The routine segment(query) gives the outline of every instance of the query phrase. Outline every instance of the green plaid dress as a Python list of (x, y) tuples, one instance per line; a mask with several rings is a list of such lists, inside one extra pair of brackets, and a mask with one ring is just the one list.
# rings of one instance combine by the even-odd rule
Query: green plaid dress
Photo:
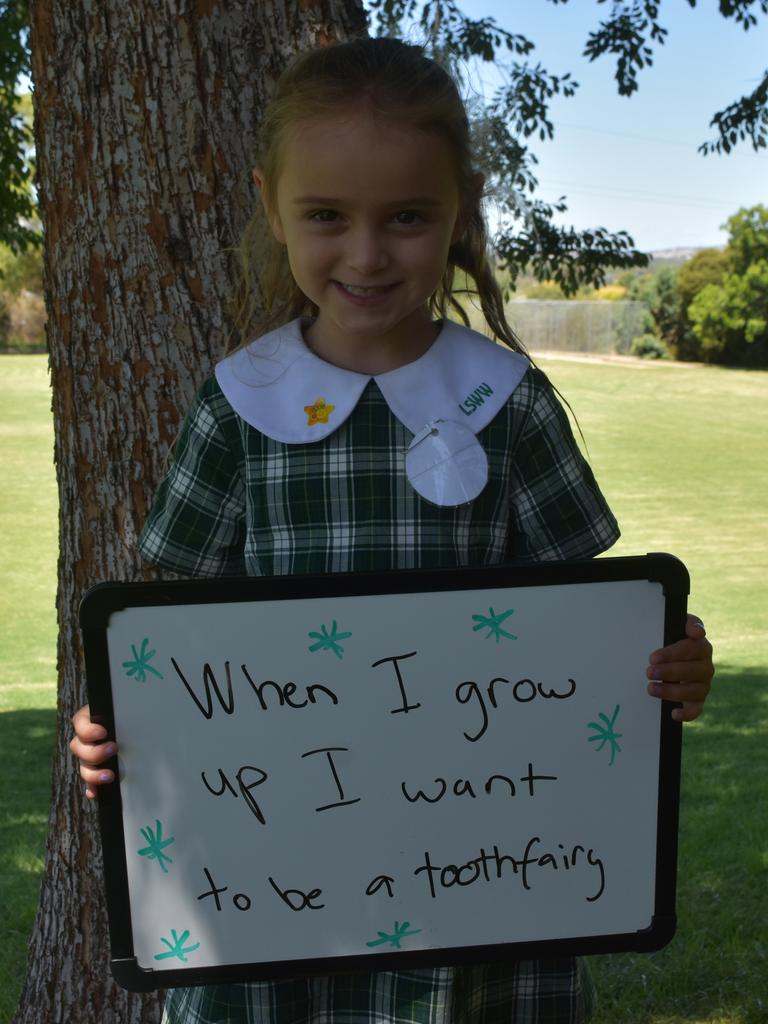
[[(319, 443), (286, 445), (266, 437), (235, 414), (213, 378), (201, 389), (179, 437), (172, 466), (161, 487), (140, 541), (141, 554), (149, 561), (186, 576), (271, 575), (492, 565), (506, 560), (545, 560), (592, 557), (614, 544), (619, 529), (576, 445), (566, 416), (544, 374), (531, 368), (500, 412), (478, 436), (489, 458), (489, 483), (471, 504), (451, 509), (427, 504), (405, 479), (404, 458), (412, 434), (395, 418), (372, 380), (352, 414), (339, 429)], [(167, 993), (165, 1024), (581, 1024), (590, 1017), (593, 990), (582, 962), (568, 957), (456, 968), (421, 969), (179, 989)]]

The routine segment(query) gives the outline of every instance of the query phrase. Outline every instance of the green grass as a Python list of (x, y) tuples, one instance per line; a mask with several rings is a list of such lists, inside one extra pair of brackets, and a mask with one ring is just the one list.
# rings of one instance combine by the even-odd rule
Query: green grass
[(2, 355), (0, 359), (0, 539), (0, 842), (0, 1012), (3, 1024), (11, 1018), (24, 975), (27, 943), (37, 904), (47, 824), (56, 699), (56, 624), (55, 601), (57, 546), (57, 498), (53, 464), (53, 435), (45, 356)]
[(57, 496), (53, 464), (53, 433), (45, 356), (1, 355), (0, 362), (0, 468), (2, 483), (0, 494), (0, 563), (3, 578), (0, 590), (0, 710), (50, 707), (55, 698), (56, 647), (55, 579), (57, 555)]
[(685, 561), (691, 576), (691, 609), (701, 615), (711, 636), (716, 638), (720, 663), (768, 666), (768, 604), (764, 582), (768, 579), (768, 546), (765, 529), (768, 492), (768, 373), (740, 371), (699, 365), (650, 362), (599, 363), (560, 359), (540, 359), (540, 363), (574, 408), (586, 437), (591, 462), (603, 490), (622, 527), (623, 537), (609, 554), (643, 554), (650, 551), (669, 551)]
[[(667, 550), (685, 560), (692, 578), (691, 608), (701, 614), (716, 645), (717, 681), (704, 718), (685, 729), (681, 816), (678, 935), (668, 947), (654, 955), (601, 957), (590, 960), (601, 999), (595, 1024), (764, 1024), (768, 1017), (768, 820), (765, 810), (768, 793), (768, 603), (764, 581), (768, 578), (768, 549), (765, 526), (768, 375), (697, 366), (587, 362), (542, 358), (540, 362), (573, 405), (585, 434), (596, 475), (621, 524), (624, 535), (612, 555)], [(0, 911), (4, 925), (0, 946), (0, 1024), (10, 1020), (23, 976), (26, 938), (32, 925), (44, 842), (54, 713), (56, 503), (51, 456), (52, 441), (44, 356), (0, 356), (0, 470), (4, 484), (0, 505), (0, 781)]]
[(685, 728), (681, 804), (677, 936), (667, 948), (650, 956), (597, 957), (590, 960), (600, 999), (596, 1024), (764, 1024), (768, 1019), (768, 761), (766, 755), (768, 731), (768, 545), (766, 541), (768, 374), (693, 365), (603, 363), (541, 358), (539, 362), (573, 406), (587, 440), (592, 466), (624, 532), (611, 555), (669, 551), (685, 561), (691, 576), (690, 609), (701, 615), (715, 644), (717, 680), (704, 717)]

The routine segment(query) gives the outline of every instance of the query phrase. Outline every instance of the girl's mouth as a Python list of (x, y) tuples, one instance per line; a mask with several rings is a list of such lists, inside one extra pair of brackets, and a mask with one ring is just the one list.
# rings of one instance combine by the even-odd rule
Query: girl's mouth
[(393, 284), (381, 286), (361, 286), (349, 284), (338, 281), (334, 281), (337, 290), (349, 300), (359, 305), (372, 305), (384, 301), (397, 285)]

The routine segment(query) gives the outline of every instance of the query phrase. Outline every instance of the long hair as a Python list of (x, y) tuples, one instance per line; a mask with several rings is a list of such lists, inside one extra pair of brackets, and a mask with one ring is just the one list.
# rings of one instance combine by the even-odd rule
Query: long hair
[[(363, 105), (374, 115), (439, 136), (451, 147), (465, 223), (461, 237), (451, 246), (443, 279), (429, 302), (430, 314), (441, 319), (453, 312), (468, 326), (469, 319), (456, 290), (457, 271), (464, 273), (475, 285), (460, 291), (475, 295), (492, 335), (518, 352), (526, 351), (506, 319), (503, 299), (490, 258), (488, 234), (473, 158), (468, 117), (455, 81), (445, 69), (424, 55), (422, 48), (387, 38), (362, 38), (309, 51), (297, 56), (284, 71), (265, 110), (256, 162), (265, 177), (264, 204), (274, 210), (285, 137), (297, 123), (330, 114), (350, 105)], [(245, 230), (240, 247), (241, 275), (233, 304), (233, 315), (242, 343), (298, 316), (317, 314), (317, 309), (298, 288), (291, 274), (285, 247), (275, 242), (260, 203)]]

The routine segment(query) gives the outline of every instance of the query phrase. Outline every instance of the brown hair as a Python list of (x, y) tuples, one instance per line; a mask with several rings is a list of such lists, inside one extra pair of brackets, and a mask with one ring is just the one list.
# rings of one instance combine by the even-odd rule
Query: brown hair
[[(282, 143), (288, 130), (297, 122), (337, 112), (340, 106), (363, 103), (376, 115), (409, 124), (444, 138), (453, 152), (465, 220), (463, 234), (451, 247), (443, 279), (429, 303), (432, 317), (445, 317), (453, 310), (467, 326), (470, 321), (454, 286), (456, 271), (463, 271), (476, 287), (461, 290), (476, 295), (491, 333), (516, 351), (526, 352), (505, 317), (503, 299), (488, 253), (488, 235), (472, 156), (468, 116), (453, 78), (444, 68), (425, 56), (422, 48), (387, 38), (362, 38), (298, 54), (283, 73), (263, 115), (257, 164), (265, 174), (265, 205), (274, 208), (276, 183), (279, 177)], [(260, 203), (243, 236), (240, 247), (242, 274), (234, 304), (234, 317), (243, 342), (298, 316), (316, 314), (316, 307), (304, 296), (292, 278), (285, 249), (273, 239)], [(263, 268), (257, 277), (253, 267), (260, 264)]]

